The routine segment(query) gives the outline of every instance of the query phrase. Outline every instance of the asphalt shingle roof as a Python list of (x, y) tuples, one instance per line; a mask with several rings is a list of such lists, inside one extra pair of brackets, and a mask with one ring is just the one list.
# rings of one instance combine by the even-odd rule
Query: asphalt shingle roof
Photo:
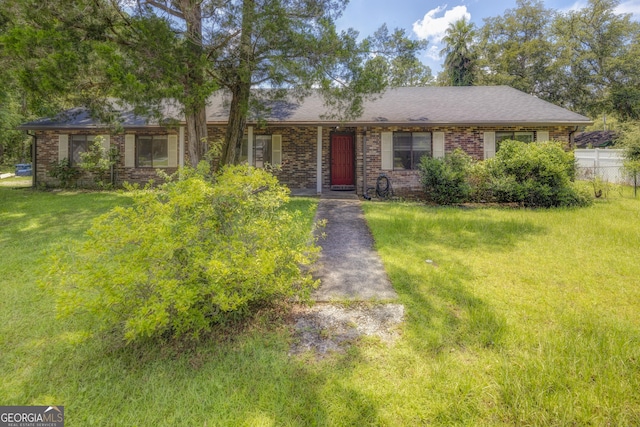
[[(591, 119), (507, 86), (472, 86), (470, 87), (407, 87), (390, 89), (375, 98), (364, 103), (363, 113), (358, 119), (346, 121), (345, 125), (494, 125), (590, 125)], [(288, 102), (282, 101), (272, 103), (270, 113), (261, 118), (272, 124), (339, 124), (337, 120), (322, 118), (326, 113), (326, 108), (320, 94), (314, 93), (299, 103), (294, 101)], [(21, 129), (65, 128), (98, 127), (85, 112), (76, 109), (76, 115), (41, 120), (22, 125)], [(218, 92), (211, 97), (207, 111), (207, 121), (211, 124), (226, 124), (228, 115), (229, 96), (222, 92)], [(123, 114), (123, 127), (140, 127), (145, 125), (144, 119), (130, 114)], [(167, 109), (167, 116), (178, 118), (176, 109)], [(257, 118), (249, 118), (250, 123)]]

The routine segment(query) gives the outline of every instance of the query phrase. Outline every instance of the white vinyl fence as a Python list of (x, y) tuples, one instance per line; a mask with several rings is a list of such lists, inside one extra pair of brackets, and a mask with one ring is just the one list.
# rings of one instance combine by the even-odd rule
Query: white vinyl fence
[(623, 150), (619, 149), (575, 149), (574, 155), (577, 162), (578, 172), (578, 179), (588, 180), (600, 175), (602, 180), (611, 183), (620, 183), (633, 184), (633, 180), (625, 174), (623, 167)]

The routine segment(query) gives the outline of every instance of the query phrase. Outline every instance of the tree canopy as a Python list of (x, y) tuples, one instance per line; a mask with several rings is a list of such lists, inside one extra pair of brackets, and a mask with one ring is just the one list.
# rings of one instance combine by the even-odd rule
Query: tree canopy
[[(9, 0), (4, 7), (11, 15), (11, 26), (3, 37), (9, 55), (25, 64), (20, 74), (22, 86), (37, 96), (60, 97), (60, 105), (87, 105), (107, 119), (115, 98), (136, 110), (161, 120), (164, 103), (169, 101), (179, 106), (185, 118), (189, 139), (189, 157), (193, 166), (202, 158), (210, 142), (206, 124), (206, 104), (210, 94), (223, 89), (230, 93), (229, 123), (222, 150), (221, 165), (237, 161), (248, 114), (256, 104), (264, 111), (270, 100), (286, 97), (303, 97), (313, 90), (320, 90), (332, 112), (339, 118), (348, 118), (358, 114), (365, 96), (382, 91), (388, 84), (397, 84), (406, 74), (412, 83), (422, 83), (431, 72), (417, 65), (416, 54), (426, 46), (425, 42), (410, 40), (401, 29), (389, 33), (386, 26), (362, 41), (355, 30), (337, 32), (334, 22), (344, 8), (346, 1), (328, 0), (157, 0), (141, 0), (135, 3), (124, 0), (49, 0), (42, 2), (27, 0)], [(268, 88), (268, 99), (257, 99), (250, 90), (255, 87)]]
[[(353, 29), (339, 32), (334, 24), (346, 6), (346, 0), (62, 0), (4, 0), (0, 5), (0, 76), (4, 84), (0, 91), (0, 144), (18, 151), (25, 136), (13, 130), (19, 122), (75, 106), (88, 106), (96, 116), (108, 122), (118, 119), (115, 109), (125, 107), (156, 120), (163, 120), (166, 103), (174, 103), (185, 117), (192, 166), (200, 160), (212, 142), (206, 127), (206, 102), (213, 93), (224, 89), (229, 95), (229, 126), (222, 146), (221, 165), (237, 161), (247, 120), (267, 115), (272, 101), (287, 97), (297, 99), (317, 90), (324, 96), (328, 111), (340, 120), (359, 115), (364, 99), (391, 86), (413, 86), (435, 84), (431, 71), (417, 57), (427, 42), (412, 39), (402, 30), (390, 30), (385, 26), (364, 39)], [(606, 113), (624, 121), (640, 119), (640, 24), (627, 15), (615, 12), (620, 0), (589, 0), (585, 8), (564, 12), (548, 9), (541, 0), (516, 0), (516, 6), (499, 16), (486, 18), (481, 28), (463, 20), (449, 25), (444, 41), (445, 70), (438, 78), (438, 85), (507, 85), (592, 117)]]
[(450, 24), (443, 39), (446, 46), (441, 52), (441, 55), (445, 55), (445, 60), (444, 65), (447, 83), (453, 86), (468, 86), (473, 85), (475, 79), (476, 69), (475, 71), (477, 55), (473, 45), (476, 32), (474, 24), (464, 19), (463, 19)]

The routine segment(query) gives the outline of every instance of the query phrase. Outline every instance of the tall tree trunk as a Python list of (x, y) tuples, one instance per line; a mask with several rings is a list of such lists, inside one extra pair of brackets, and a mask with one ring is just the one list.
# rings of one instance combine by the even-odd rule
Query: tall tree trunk
[(206, 105), (203, 101), (201, 106), (194, 106), (185, 112), (185, 117), (188, 139), (188, 146), (189, 160), (191, 165), (194, 169), (203, 158), (207, 150), (208, 132), (206, 122)]
[(252, 72), (253, 69), (252, 64), (253, 59), (251, 41), (252, 37), (253, 25), (255, 17), (255, 0), (244, 0), (242, 10), (242, 21), (239, 52), (239, 60), (237, 74), (236, 78), (231, 88), (232, 97), (222, 158), (221, 165), (237, 163), (241, 149), (248, 114)]
[(202, 93), (202, 89), (205, 84), (205, 78), (201, 63), (201, 57), (203, 53), (202, 40), (202, 15), (201, 2), (192, 0), (180, 0), (179, 6), (185, 20), (187, 29), (187, 39), (189, 54), (187, 65), (188, 70), (184, 85), (185, 95), (185, 117), (188, 139), (188, 146), (189, 160), (192, 167), (196, 167), (203, 158), (208, 148), (208, 131), (206, 123), (206, 100)]
[(221, 165), (237, 163), (241, 149), (242, 142), (246, 125), (248, 106), (250, 91), (250, 83), (240, 83), (232, 88), (232, 98), (230, 108), (228, 125), (226, 130), (224, 150)]

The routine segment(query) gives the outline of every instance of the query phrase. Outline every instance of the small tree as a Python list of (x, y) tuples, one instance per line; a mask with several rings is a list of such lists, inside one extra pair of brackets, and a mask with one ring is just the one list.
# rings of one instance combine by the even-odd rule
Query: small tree
[(198, 337), (212, 328), (217, 322), (248, 312), (257, 305), (284, 299), (308, 297), (315, 284), (310, 275), (301, 269), (314, 261), (318, 249), (310, 240), (310, 231), (298, 212), (292, 213), (282, 207), (288, 200), (288, 190), (269, 172), (247, 166), (225, 167), (213, 183), (201, 173), (190, 170), (180, 170), (182, 179), (169, 181), (158, 188), (134, 191), (134, 206), (117, 208), (95, 220), (83, 245), (55, 252), (45, 286), (54, 289), (59, 315), (85, 315), (101, 328), (111, 331), (128, 342), (161, 337)]
[(113, 168), (117, 161), (118, 152), (114, 146), (107, 149), (104, 145), (104, 138), (98, 135), (89, 146), (86, 152), (80, 153), (81, 161), (78, 166), (83, 170), (90, 173), (95, 183), (99, 187), (105, 187), (108, 178), (110, 185), (114, 185)]
[(637, 190), (638, 176), (640, 173), (640, 124), (626, 128), (623, 132), (621, 139), (624, 151), (624, 161), (623, 165), (626, 172), (633, 180), (634, 184), (634, 196), (637, 196)]

